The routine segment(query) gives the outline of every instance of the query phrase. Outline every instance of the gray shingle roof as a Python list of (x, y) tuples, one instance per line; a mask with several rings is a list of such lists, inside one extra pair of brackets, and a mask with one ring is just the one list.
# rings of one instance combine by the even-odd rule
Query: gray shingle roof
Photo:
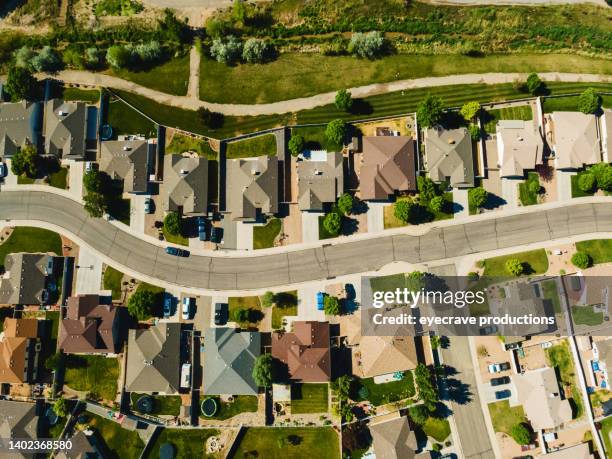
[(202, 214), (206, 213), (208, 205), (208, 161), (206, 157), (185, 157), (181, 155), (166, 155), (164, 159), (164, 189), (163, 194), (164, 210), (176, 212), (181, 208), (184, 215), (189, 215)]
[(40, 104), (23, 101), (16, 103), (0, 103), (0, 156), (5, 157), (11, 157), (22, 146), (27, 142), (38, 146), (40, 138), (40, 129), (39, 125), (40, 111)]
[(126, 380), (126, 390), (132, 392), (158, 392), (168, 394), (176, 393), (179, 387), (180, 369), (181, 362), (180, 353), (181, 325), (177, 323), (160, 323), (147, 329), (133, 329), (129, 330), (127, 371)]
[(5, 273), (4, 277), (0, 279), (0, 303), (7, 304), (17, 304), (32, 305), (43, 304), (43, 292), (46, 287), (47, 274), (45, 269), (49, 256), (45, 254), (13, 253), (6, 256), (4, 263), (5, 269)]
[(123, 180), (125, 192), (138, 193), (142, 193), (147, 192), (148, 184), (148, 143), (144, 140), (126, 140), (124, 141), (109, 141), (101, 142), (101, 150), (100, 169), (108, 174), (111, 178)]
[(372, 436), (374, 449), (377, 459), (410, 459), (415, 458), (415, 451), (417, 448), (417, 443), (415, 434), (410, 428), (406, 416), (402, 416), (385, 422), (371, 424), (369, 428)]
[(307, 211), (322, 211), (325, 203), (334, 203), (338, 197), (342, 195), (344, 187), (343, 158), (341, 153), (328, 153), (325, 161), (307, 160), (297, 162), (298, 191), (298, 202), (300, 210)]
[(597, 116), (578, 112), (553, 112), (551, 116), (553, 124), (554, 136), (555, 166), (559, 169), (576, 169), (581, 168), (585, 165), (591, 165), (601, 161), (601, 155), (600, 146), (597, 128)]
[(203, 366), (203, 393), (209, 395), (254, 395), (258, 393), (258, 387), (252, 376), (252, 372), (256, 358), (260, 355), (261, 345), (261, 338), (259, 332), (240, 332), (233, 328), (221, 327), (207, 329), (205, 333), (204, 345), (205, 351)]
[[(40, 433), (39, 418), (36, 413), (36, 407), (35, 403), (1, 400), (0, 403), (0, 438), (38, 439)], [(31, 457), (30, 453), (27, 455), (19, 453), (10, 454), (3, 453), (2, 458), (20, 458)]]
[(84, 159), (86, 146), (85, 147), (87, 124), (87, 105), (83, 102), (68, 102), (58, 99), (53, 99), (46, 102), (45, 113), (45, 127), (44, 131), (45, 141), (45, 153), (54, 155), (61, 159)]
[(227, 160), (226, 185), (226, 197), (227, 203), (226, 210), (231, 213), (233, 220), (255, 220), (259, 209), (262, 214), (268, 215), (275, 214), (278, 210), (278, 160), (276, 156), (260, 156), (255, 158), (233, 159)]
[(465, 127), (457, 129), (430, 128), (425, 131), (425, 152), (427, 165), (427, 169), (432, 180), (436, 182), (441, 182), (449, 178), (451, 186), (456, 187), (469, 187), (474, 186), (474, 169), (472, 149), (472, 141), (469, 132)]

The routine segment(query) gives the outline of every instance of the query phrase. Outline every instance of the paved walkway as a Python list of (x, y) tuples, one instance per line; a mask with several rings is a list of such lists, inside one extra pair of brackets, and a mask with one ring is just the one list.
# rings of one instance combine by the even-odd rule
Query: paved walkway
[[(38, 74), (40, 78), (51, 77), (66, 83), (109, 87), (132, 92), (151, 99), (162, 104), (186, 109), (195, 110), (201, 107), (205, 107), (213, 111), (233, 116), (251, 116), (286, 113), (309, 109), (334, 102), (336, 92), (329, 92), (313, 96), (264, 104), (251, 105), (241, 104), (227, 104), (211, 103), (199, 100), (197, 93), (190, 92), (188, 96), (177, 96), (141, 86), (135, 83), (116, 77), (104, 74), (73, 70), (65, 70), (52, 75), (48, 74)], [(452, 75), (441, 77), (430, 77), (374, 84), (348, 89), (354, 97), (364, 97), (409, 89), (462, 84), (490, 84), (511, 83), (518, 78), (524, 78), (527, 74), (515, 73), (487, 73), (485, 74), (474, 74)], [(605, 75), (563, 73), (554, 72), (539, 74), (542, 79), (549, 81), (574, 82), (586, 81), (591, 82), (612, 82), (612, 76)]]
[(199, 95), (200, 61), (201, 56), (196, 46), (192, 46), (190, 53), (190, 72), (187, 96), (194, 98), (199, 99)]
[(456, 188), (458, 189), (453, 189), (453, 201), (458, 204), (461, 208), (455, 215), (456, 218), (463, 217), (469, 217), (469, 204), (468, 189)]

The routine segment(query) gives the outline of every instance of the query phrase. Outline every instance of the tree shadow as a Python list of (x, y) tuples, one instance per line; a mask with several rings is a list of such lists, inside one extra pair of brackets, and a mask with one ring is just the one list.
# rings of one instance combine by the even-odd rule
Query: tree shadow
[(345, 216), (342, 217), (341, 234), (347, 236), (354, 234), (359, 230), (359, 224), (358, 220), (354, 219)]
[(499, 196), (490, 192), (487, 194), (487, 198), (485, 202), (481, 207), (484, 209), (491, 210), (502, 206), (508, 203), (507, 202), (507, 201)]
[(366, 214), (369, 209), (368, 203), (357, 198), (354, 198), (353, 202), (353, 206), (351, 210), (351, 214), (355, 215)]
[(440, 124), (446, 129), (457, 129), (461, 127), (465, 127), (469, 124), (458, 111), (445, 111), (441, 119)]
[(354, 115), (368, 115), (373, 114), (374, 110), (371, 104), (367, 100), (360, 98), (355, 98), (352, 102), (351, 108), (350, 109), (350, 113)]
[(456, 376), (459, 374), (455, 368), (450, 366), (443, 366), (443, 373), (441, 376), (441, 384), (440, 399), (446, 401), (452, 401), (459, 404), (464, 405), (472, 401), (473, 397), (470, 386), (457, 378)]

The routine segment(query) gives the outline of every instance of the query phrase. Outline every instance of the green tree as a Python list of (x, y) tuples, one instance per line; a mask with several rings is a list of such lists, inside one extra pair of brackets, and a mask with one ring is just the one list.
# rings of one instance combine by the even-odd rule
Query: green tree
[(270, 291), (266, 291), (262, 296), (261, 298), (262, 306), (266, 307), (267, 308), (272, 307), (275, 301), (275, 297), (274, 293)]
[(602, 99), (598, 92), (593, 88), (588, 88), (579, 96), (578, 103), (579, 109), (582, 113), (589, 114), (594, 114), (598, 112), (602, 103)]
[(62, 358), (62, 354), (58, 351), (53, 354), (46, 359), (44, 365), (47, 370), (52, 371), (56, 371), (59, 367)]
[(324, 218), (323, 222), (323, 226), (328, 233), (333, 236), (337, 236), (339, 234), (341, 227), (341, 216), (336, 212), (329, 212)]
[(102, 180), (101, 175), (99, 171), (94, 169), (91, 169), (84, 174), (83, 179), (83, 184), (87, 192), (97, 193), (101, 192), (102, 184)]
[(165, 231), (171, 235), (178, 236), (182, 234), (182, 223), (181, 216), (176, 212), (169, 212), (164, 219), (163, 226)]
[(445, 203), (445, 199), (441, 196), (435, 196), (429, 203), (429, 208), (434, 212), (440, 212), (443, 210)]
[(19, 101), (23, 99), (30, 100), (34, 97), (37, 81), (34, 77), (29, 69), (12, 65), (8, 70), (7, 80), (4, 88), (11, 97), (11, 101)]
[(411, 200), (407, 199), (403, 199), (395, 202), (393, 211), (395, 217), (399, 220), (404, 223), (408, 223), (413, 215), (413, 212), (416, 206), (415, 202)]
[(337, 92), (335, 98), (335, 105), (338, 109), (343, 111), (350, 112), (353, 104), (352, 93), (346, 90), (347, 89), (342, 89)]
[(324, 311), (326, 315), (340, 315), (340, 304), (338, 298), (327, 294), (324, 298)]
[(475, 101), (471, 101), (464, 104), (460, 110), (460, 113), (465, 120), (469, 122), (473, 120), (477, 116), (480, 111), (480, 106), (479, 102)]
[(353, 207), (354, 202), (353, 197), (350, 193), (345, 193), (338, 199), (337, 203), (337, 207), (340, 212), (344, 215), (348, 215), (351, 211)]
[(348, 52), (358, 57), (370, 59), (375, 59), (379, 57), (384, 53), (385, 47), (385, 39), (383, 33), (376, 31), (371, 31), (367, 33), (353, 33), (348, 46)]
[(156, 296), (153, 291), (144, 289), (138, 289), (129, 297), (127, 304), (128, 311), (133, 318), (139, 321), (143, 321), (148, 319), (152, 316), (154, 307), (156, 302)]
[(246, 21), (247, 17), (247, 10), (245, 2), (242, 0), (234, 0), (232, 10), (232, 19), (239, 24), (244, 25)]
[(121, 45), (113, 45), (108, 48), (106, 55), (106, 60), (112, 67), (119, 68), (124, 68), (128, 66), (131, 62), (132, 57), (132, 53), (125, 47)]
[(438, 335), (434, 335), (430, 337), (430, 341), (432, 349), (437, 349), (440, 347), (441, 343), (441, 337)]
[(59, 398), (54, 402), (53, 406), (53, 410), (56, 415), (61, 418), (66, 417), (68, 414), (68, 409), (66, 401), (64, 398)]
[(472, 140), (477, 141), (480, 139), (481, 135), (481, 130), (479, 126), (475, 124), (471, 124), (470, 126), (469, 124), (468, 130), (472, 139)]
[(343, 144), (347, 132), (347, 128), (346, 123), (340, 119), (336, 119), (329, 122), (326, 127), (325, 134), (326, 139), (334, 145), (340, 148)]
[(437, 391), (432, 381), (432, 375), (428, 367), (421, 363), (419, 363), (414, 371), (415, 381), (418, 388), (418, 398), (423, 402), (425, 406), (430, 412), (434, 412), (439, 399)]
[(11, 163), (11, 169), (13, 173), (18, 176), (24, 174), (30, 178), (34, 178), (38, 175), (39, 165), (39, 157), (38, 152), (35, 146), (28, 143), (22, 147), (13, 155)]
[(238, 38), (233, 35), (229, 35), (224, 38), (220, 37), (214, 39), (210, 48), (210, 52), (211, 56), (221, 63), (224, 63), (230, 65), (236, 62), (241, 58), (243, 50), (243, 45), (239, 38)]
[(596, 178), (592, 173), (588, 172), (589, 173), (584, 173), (579, 176), (578, 181), (578, 188), (584, 192), (592, 192), (595, 187), (596, 183)]
[(413, 422), (418, 425), (423, 425), (427, 420), (430, 416), (430, 412), (424, 404), (420, 404), (418, 405), (413, 405), (408, 409), (408, 413)]
[(245, 41), (243, 48), (242, 55), (243, 60), (249, 63), (263, 63), (271, 58), (274, 50), (270, 44), (262, 39), (251, 38)]
[(271, 387), (273, 378), (272, 375), (272, 370), (273, 360), (271, 354), (261, 354), (255, 361), (254, 366), (252, 372), (252, 376), (257, 385), (261, 387)]
[(511, 429), (510, 435), (518, 444), (523, 445), (527, 445), (531, 443), (532, 434), (524, 424), (520, 423), (515, 425)]
[(434, 126), (440, 122), (443, 116), (444, 104), (443, 100), (440, 97), (429, 94), (419, 103), (417, 110), (417, 119), (420, 125), (425, 128)]
[(573, 265), (579, 268), (584, 269), (588, 268), (592, 263), (592, 258), (586, 252), (578, 251), (572, 255), (571, 261)]
[(214, 112), (204, 107), (200, 107), (197, 111), (198, 116), (205, 126), (211, 129), (216, 129), (222, 127), (224, 122), (224, 116), (222, 113)]
[(233, 318), (235, 322), (242, 323), (248, 322), (250, 314), (249, 309), (245, 308), (237, 308), (233, 313)]
[(473, 208), (477, 209), (483, 206), (487, 200), (488, 196), (488, 192), (484, 188), (480, 187), (471, 188), (468, 192), (468, 199), (469, 203)]
[(524, 266), (520, 260), (515, 258), (511, 258), (507, 260), (506, 259), (505, 266), (506, 270), (511, 274), (515, 276), (520, 276), (524, 271)]
[(56, 52), (49, 46), (44, 46), (37, 56), (34, 57), (31, 62), (34, 69), (38, 72), (53, 72), (58, 70), (61, 66), (61, 61)]
[(592, 166), (589, 171), (595, 178), (596, 186), (601, 189), (606, 190), (610, 190), (612, 187), (612, 166), (608, 163), (602, 162)]
[(297, 156), (304, 150), (305, 146), (305, 140), (303, 136), (298, 134), (292, 134), (288, 143), (288, 147), (290, 152), (292, 156)]
[(100, 193), (94, 193), (90, 192), (85, 195), (83, 199), (84, 201), (84, 208), (90, 217), (95, 218), (101, 218), (108, 209), (107, 199)]
[(429, 177), (423, 176), (417, 176), (417, 186), (419, 193), (419, 200), (423, 205), (427, 205), (438, 193), (437, 188), (435, 184)]
[(343, 375), (332, 381), (331, 386), (332, 390), (336, 393), (337, 398), (341, 401), (345, 401), (348, 400), (353, 379), (350, 375)]
[(528, 91), (533, 95), (537, 95), (541, 92), (544, 87), (544, 83), (540, 78), (537, 73), (532, 73), (527, 76), (526, 84)]
[(528, 187), (529, 191), (534, 194), (539, 194), (541, 189), (541, 184), (540, 186), (539, 180), (532, 180), (534, 181), (530, 181)]

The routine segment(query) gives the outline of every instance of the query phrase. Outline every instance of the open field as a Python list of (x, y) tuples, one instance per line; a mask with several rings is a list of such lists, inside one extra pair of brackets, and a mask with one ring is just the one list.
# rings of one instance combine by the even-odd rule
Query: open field
[(187, 90), (189, 75), (189, 53), (179, 57), (170, 59), (162, 64), (153, 68), (141, 71), (135, 71), (124, 69), (111, 69), (104, 73), (134, 82), (142, 86), (150, 88), (166, 93), (174, 95), (183, 96), (187, 94)]

